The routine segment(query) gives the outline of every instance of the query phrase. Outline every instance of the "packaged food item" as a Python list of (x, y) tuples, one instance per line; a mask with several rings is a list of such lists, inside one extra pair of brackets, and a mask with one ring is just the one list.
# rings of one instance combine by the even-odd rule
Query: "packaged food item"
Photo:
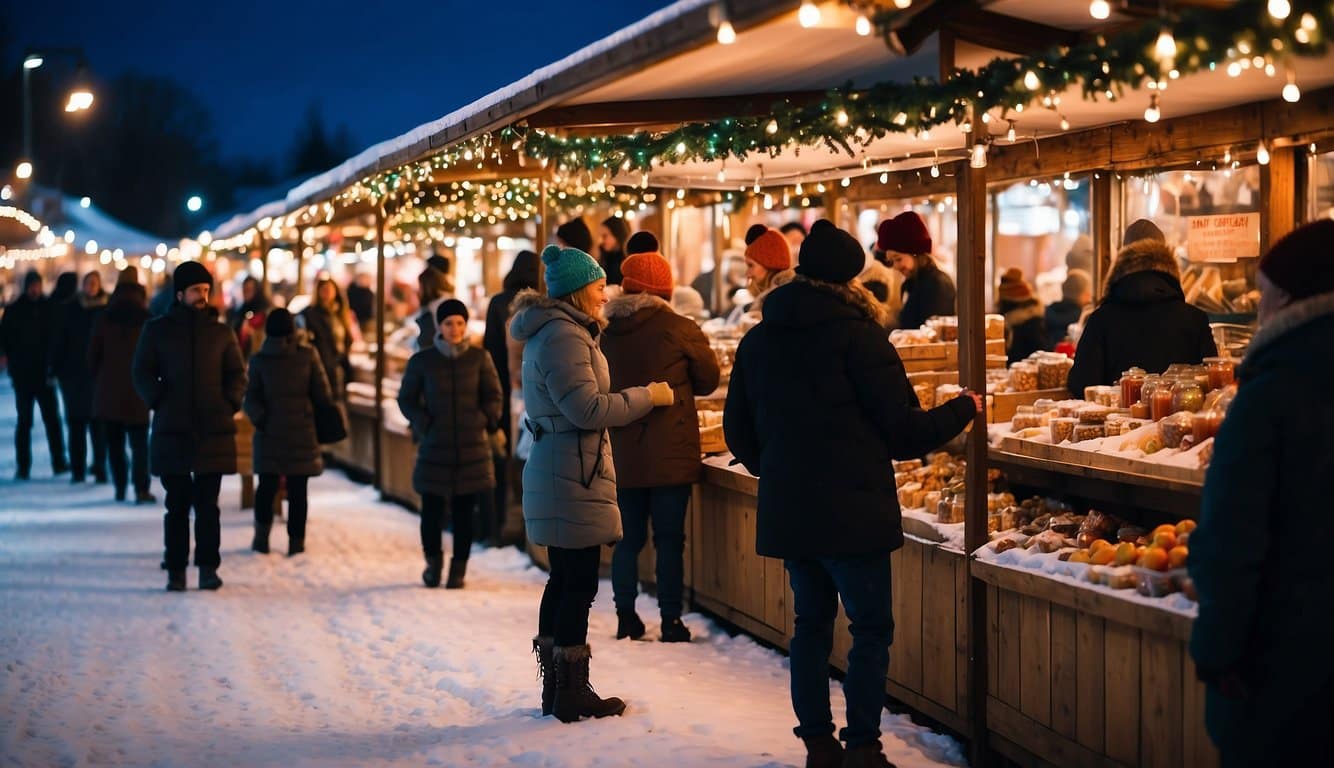
[(1076, 424), (1073, 429), (1071, 438), (1072, 442), (1082, 442), (1088, 440), (1102, 438), (1106, 436), (1105, 426), (1101, 424)]
[(913, 504), (914, 498), (914, 494), (922, 494), (922, 487), (920, 483), (914, 482), (906, 484), (898, 489), (898, 497), (901, 508), (913, 508), (918, 505)]
[(1011, 422), (1012, 430), (1016, 431), (1041, 426), (1041, 421), (1039, 416), (1034, 410), (1032, 406), (1018, 406)]
[(923, 468), (923, 463), (921, 459), (909, 459), (911, 460), (893, 461), (892, 466), (895, 472), (909, 472)]
[(1207, 410), (1192, 414), (1192, 432), (1193, 444), (1198, 445), (1205, 440), (1216, 436), (1223, 419), (1222, 413), (1217, 410)]
[(1162, 447), (1172, 449), (1179, 448), (1184, 437), (1192, 432), (1192, 415), (1188, 412), (1179, 412), (1171, 414), (1159, 422), (1159, 435), (1161, 439)]
[(1011, 537), (1000, 539), (993, 543), (993, 548), (997, 554), (1016, 548), (1018, 544), (1017, 540)]
[(920, 382), (912, 385), (921, 407), (928, 410), (935, 407), (935, 387), (928, 382)]
[(1132, 367), (1123, 373), (1119, 382), (1120, 390), (1120, 402), (1123, 407), (1130, 407), (1139, 402), (1142, 389), (1145, 382), (1146, 373), (1142, 368)]
[(1109, 414), (1105, 423), (1106, 436), (1110, 437), (1119, 436), (1125, 433), (1125, 425), (1129, 417), (1122, 413), (1113, 412)]
[(1084, 401), (1091, 403), (1096, 403), (1097, 401), (1098, 390), (1101, 389), (1101, 385), (1089, 385), (1084, 388)]
[(1062, 418), (1077, 418), (1079, 410), (1087, 404), (1082, 401), (1063, 401), (1057, 405), (1058, 416)]
[(923, 501), (923, 508), (927, 510), (937, 510), (941, 495), (941, 491), (929, 491), (924, 494)]
[(1133, 418), (1142, 419), (1149, 419), (1151, 415), (1151, 409), (1148, 403), (1140, 402), (1136, 402), (1130, 405), (1129, 412)]
[(1139, 594), (1148, 597), (1164, 597), (1178, 591), (1178, 583), (1173, 574), (1148, 568), (1136, 567), (1135, 571), (1138, 581), (1136, 588)]
[(895, 347), (912, 346), (937, 342), (936, 332), (928, 327), (919, 329), (898, 329), (891, 332), (889, 336), (890, 343)]
[(989, 340), (1005, 338), (1005, 323), (1003, 315), (995, 314), (987, 314), (985, 317), (985, 338)]
[(1172, 385), (1172, 412), (1192, 412), (1200, 410), (1203, 406), (1204, 398), (1204, 389), (1196, 379), (1189, 377), (1184, 377), (1179, 379)]
[(998, 369), (1004, 371), (1008, 365), (1008, 359), (1006, 355), (987, 355), (985, 359), (988, 372)]
[(1034, 391), (1039, 388), (1039, 373), (1038, 366), (1032, 363), (1024, 362), (1018, 362), (1010, 367), (1010, 388), (1016, 392), (1025, 392)]
[(1208, 378), (1208, 386), (1210, 390), (1217, 390), (1231, 385), (1235, 380), (1235, 363), (1233, 359), (1225, 357), (1210, 357), (1204, 359)]
[(1094, 404), (1090, 404), (1079, 408), (1077, 412), (1077, 417), (1080, 424), (1091, 425), (1095, 424), (1100, 425), (1105, 424), (1108, 418), (1112, 414), (1112, 409), (1106, 406)]
[(926, 327), (932, 329), (936, 334), (937, 340), (941, 342), (950, 343), (958, 341), (958, 320), (957, 316), (934, 316), (929, 318), (926, 323)]
[(1073, 418), (1058, 417), (1050, 420), (1050, 424), (1051, 444), (1056, 445), (1073, 440), (1075, 427), (1078, 425), (1078, 418)]
[(1038, 361), (1038, 387), (1042, 389), (1051, 389), (1064, 388), (1067, 384), (1069, 372), (1073, 365), (1073, 360), (1063, 355), (1050, 354), (1040, 357)]

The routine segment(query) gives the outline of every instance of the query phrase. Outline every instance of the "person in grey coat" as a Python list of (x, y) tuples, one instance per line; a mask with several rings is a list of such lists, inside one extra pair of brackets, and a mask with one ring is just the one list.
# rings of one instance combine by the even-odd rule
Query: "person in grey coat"
[(608, 428), (625, 426), (647, 415), (653, 407), (670, 405), (674, 398), (671, 386), (663, 381), (611, 393), (609, 369), (597, 341), (604, 326), (606, 274), (593, 258), (581, 250), (550, 245), (542, 252), (548, 296), (529, 290), (519, 294), (510, 328), (513, 338), (524, 343), (521, 378), (526, 414), (524, 424), (535, 440), (523, 474), (523, 507), (528, 541), (548, 547), (550, 574), (541, 602), (538, 635), (533, 641), (543, 679), (543, 714), (553, 713), (563, 722), (622, 714), (626, 705), (618, 698), (601, 699), (588, 683), (590, 649), (587, 640), (589, 610), (598, 589), (599, 547), (619, 541), (622, 532)]
[(397, 397), (400, 409), (410, 423), (418, 445), (412, 485), (422, 498), (420, 531), (426, 566), (421, 578), (429, 589), (440, 585), (443, 560), (441, 537), (446, 517), (446, 498), (453, 521), (454, 546), (446, 588), (462, 588), (474, 532), (474, 514), (482, 495), (495, 489), (493, 453), (504, 446), (500, 425), (505, 395), (489, 353), (469, 342), (467, 331), (468, 307), (455, 298), (440, 302), (433, 322), (439, 328), (432, 345), (415, 353), (408, 362)]
[(255, 428), (253, 439), (253, 468), (259, 478), (254, 507), (255, 526), (251, 549), (267, 555), (276, 499), (280, 485), (286, 479), (288, 557), (303, 553), (308, 509), (307, 484), (310, 477), (322, 474), (323, 462), (315, 421), (316, 408), (335, 408), (326, 373), (319, 355), (295, 330), (293, 316), (284, 308), (271, 310), (265, 321), (265, 338), (259, 351), (251, 358), (243, 408)]
[(235, 335), (219, 320), (217, 312), (208, 304), (213, 277), (201, 263), (189, 261), (181, 263), (172, 274), (176, 300), (166, 315), (152, 319), (144, 326), (135, 353), (132, 371), (134, 388), (153, 413), (150, 447), (150, 470), (161, 479), (166, 492), (164, 530), (169, 591), (184, 591), (190, 544), (190, 509), (195, 509), (195, 563), (199, 570), (199, 589), (215, 590), (223, 586), (217, 572), (220, 561), (220, 516), (218, 497), (222, 475), (237, 473), (234, 414), (241, 408), (246, 384), (245, 368)]

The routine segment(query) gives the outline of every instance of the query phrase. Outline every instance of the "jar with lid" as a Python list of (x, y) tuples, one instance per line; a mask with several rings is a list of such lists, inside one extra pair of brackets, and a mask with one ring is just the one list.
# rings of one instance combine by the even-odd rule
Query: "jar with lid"
[(1208, 373), (1209, 390), (1221, 389), (1232, 384), (1235, 379), (1235, 362), (1232, 358), (1222, 357), (1211, 357), (1203, 359)]
[(1120, 400), (1123, 407), (1130, 407), (1139, 402), (1142, 389), (1145, 381), (1146, 373), (1143, 368), (1133, 367), (1123, 373), (1119, 382), (1121, 391)]
[(1216, 436), (1223, 419), (1223, 413), (1215, 409), (1210, 409), (1192, 414), (1192, 437), (1194, 445), (1198, 445), (1206, 439)]
[(1183, 376), (1174, 383), (1171, 390), (1171, 402), (1172, 412), (1194, 412), (1199, 410), (1203, 407), (1204, 399), (1204, 390), (1199, 381), (1192, 376)]
[(1173, 413), (1173, 388), (1175, 381), (1164, 377), (1150, 390), (1146, 381), (1145, 391), (1150, 399), (1150, 418), (1155, 421), (1160, 420)]

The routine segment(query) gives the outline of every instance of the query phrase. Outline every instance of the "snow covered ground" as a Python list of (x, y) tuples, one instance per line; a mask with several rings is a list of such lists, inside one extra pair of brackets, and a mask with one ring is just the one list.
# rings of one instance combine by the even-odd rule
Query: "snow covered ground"
[[(535, 666), (529, 651), (543, 575), (513, 548), (475, 552), (465, 591), (426, 590), (420, 585), (416, 517), (333, 471), (312, 483), (308, 554), (295, 559), (249, 553), (249, 513), (239, 510), (239, 481), (231, 476), (223, 484), (223, 589), (217, 593), (197, 592), (193, 567), (188, 594), (165, 594), (161, 557), (161, 508), (113, 504), (110, 488), (50, 477), (39, 420), (34, 434), (34, 480), (14, 485), (12, 392), (7, 379), (0, 386), (0, 766), (176, 765), (313, 766), (412, 765), (623, 766), (800, 766), (805, 756), (792, 728), (785, 658), (743, 636), (732, 637), (699, 614), (685, 617), (697, 640), (689, 645), (615, 641), (610, 585), (604, 581), (592, 616), (593, 681), (603, 695), (621, 695), (630, 704), (625, 717), (567, 725), (540, 716)], [(963, 765), (962, 749), (955, 741), (887, 712), (883, 718), (887, 756), (900, 766)], [(655, 620), (653, 599), (641, 596), (640, 615)], [(285, 552), (285, 533), (275, 527), (273, 550)], [(841, 720), (842, 694), (833, 683), (836, 720)]]

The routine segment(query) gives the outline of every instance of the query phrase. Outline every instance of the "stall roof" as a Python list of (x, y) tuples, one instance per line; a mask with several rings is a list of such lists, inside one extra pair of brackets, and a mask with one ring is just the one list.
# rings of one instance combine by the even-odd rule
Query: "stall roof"
[(154, 253), (160, 244), (166, 244), (168, 240), (132, 227), (111, 216), (90, 202), (85, 208), (81, 198), (61, 194), (54, 190), (40, 189), (35, 193), (34, 212), (58, 238), (68, 231), (74, 232), (75, 244), (80, 248), (85, 247), (88, 241), (95, 241), (99, 249), (122, 250), (128, 255), (141, 255)]
[(246, 231), (265, 218), (275, 218), (285, 215), (290, 210), (285, 199), (280, 198), (263, 204), (251, 211), (235, 215), (218, 225), (215, 230), (210, 233), (215, 240), (226, 239)]

